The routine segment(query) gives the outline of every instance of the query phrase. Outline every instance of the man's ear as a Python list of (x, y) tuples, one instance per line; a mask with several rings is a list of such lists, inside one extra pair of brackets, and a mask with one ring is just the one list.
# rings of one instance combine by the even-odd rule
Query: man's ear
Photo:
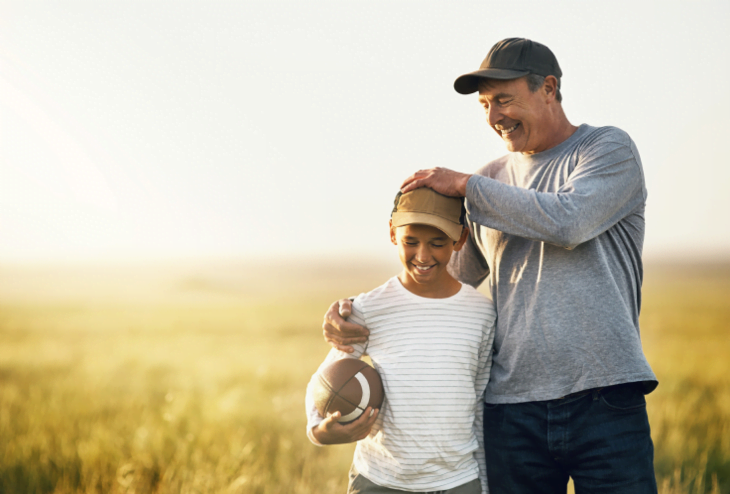
[(454, 247), (454, 251), (458, 251), (461, 250), (467, 239), (468, 239), (470, 230), (466, 225), (462, 229), (461, 235), (459, 240), (455, 243)]
[(549, 75), (545, 77), (542, 89), (545, 95), (548, 100), (554, 100), (556, 97), (558, 86), (558, 82), (556, 76)]
[(391, 241), (394, 245), (397, 245), (396, 234), (396, 229), (392, 224), (392, 220), (389, 220), (390, 235)]

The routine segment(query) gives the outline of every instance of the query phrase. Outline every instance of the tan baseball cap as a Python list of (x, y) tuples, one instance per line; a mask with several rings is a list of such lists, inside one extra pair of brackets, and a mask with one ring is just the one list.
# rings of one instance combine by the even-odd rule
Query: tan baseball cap
[(396, 197), (395, 204), (391, 217), (392, 225), (396, 227), (412, 224), (423, 224), (435, 227), (448, 235), (452, 240), (459, 241), (463, 226), (460, 221), (462, 212), (463, 199), (445, 196), (427, 188), (419, 188), (403, 194), (399, 193)]

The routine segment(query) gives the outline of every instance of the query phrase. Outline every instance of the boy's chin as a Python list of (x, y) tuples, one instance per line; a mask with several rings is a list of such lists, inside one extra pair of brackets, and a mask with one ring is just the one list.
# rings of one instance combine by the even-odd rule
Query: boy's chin
[(409, 278), (420, 285), (427, 285), (431, 284), (438, 283), (438, 274), (435, 267), (432, 270), (425, 273), (414, 271), (408, 271)]

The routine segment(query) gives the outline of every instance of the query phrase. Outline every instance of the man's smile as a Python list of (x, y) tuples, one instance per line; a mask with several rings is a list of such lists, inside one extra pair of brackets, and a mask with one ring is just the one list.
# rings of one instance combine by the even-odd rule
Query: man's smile
[(496, 129), (500, 132), (503, 137), (510, 134), (516, 130), (519, 126), (521, 124), (517, 123), (515, 125), (511, 127), (506, 129), (502, 128)]

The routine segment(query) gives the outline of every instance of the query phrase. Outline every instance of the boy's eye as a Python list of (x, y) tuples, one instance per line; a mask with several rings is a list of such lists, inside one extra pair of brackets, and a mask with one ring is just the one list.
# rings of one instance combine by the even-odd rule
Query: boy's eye
[(432, 244), (433, 247), (438, 248), (444, 247), (445, 244)]
[(411, 246), (415, 246), (419, 244), (416, 242), (410, 242), (406, 241), (405, 244)]

